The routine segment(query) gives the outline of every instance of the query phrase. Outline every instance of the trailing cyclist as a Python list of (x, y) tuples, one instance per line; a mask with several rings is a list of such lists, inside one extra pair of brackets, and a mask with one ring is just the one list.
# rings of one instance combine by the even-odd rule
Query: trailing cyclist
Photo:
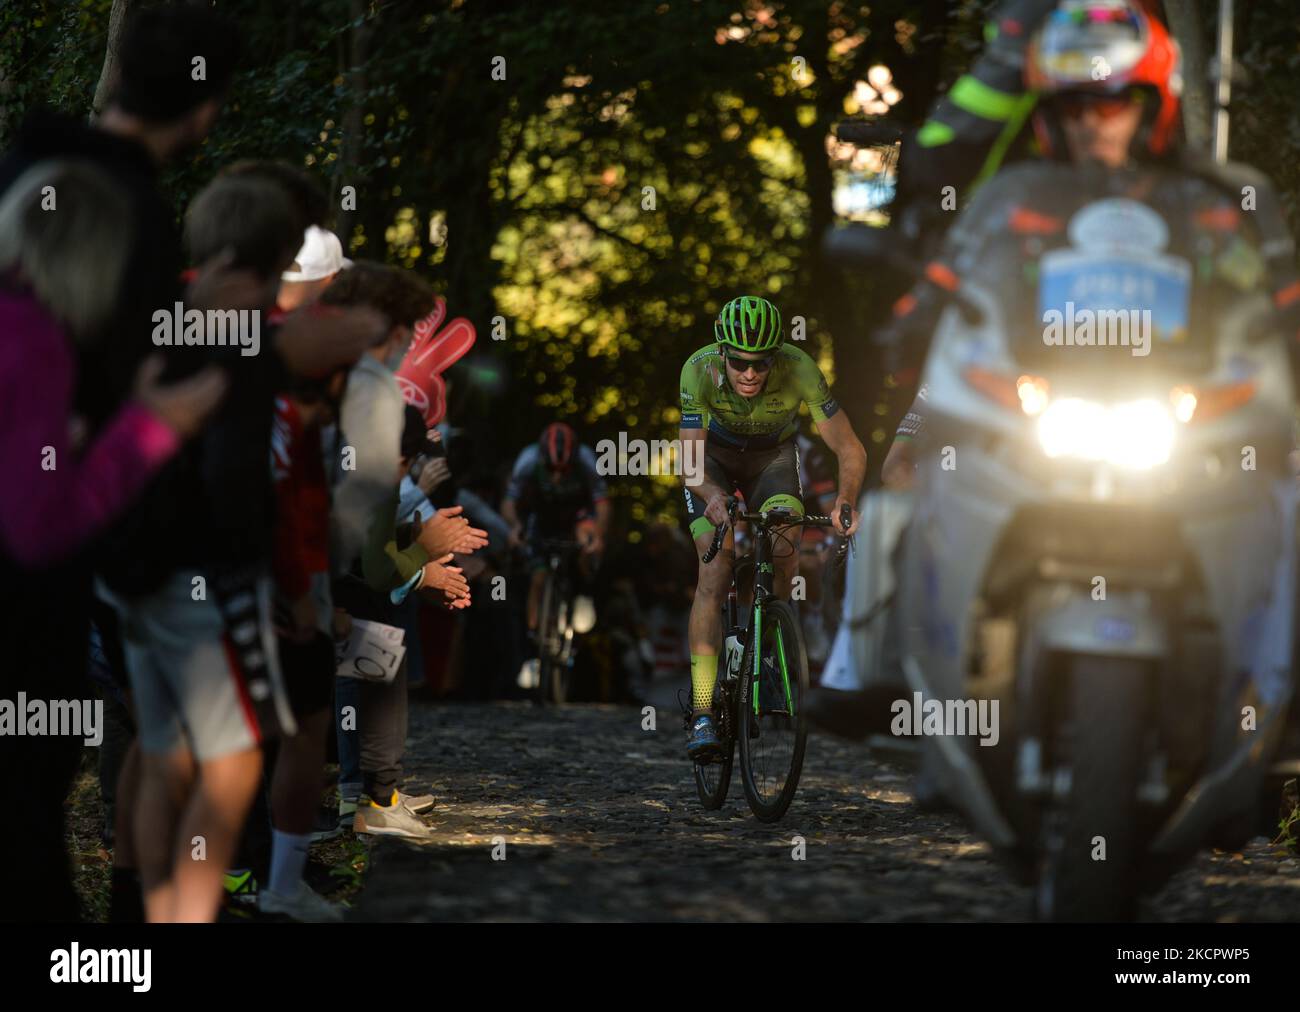
[[(839, 484), (834, 513), (857, 502), (866, 469), (866, 451), (831, 394), (826, 379), (814, 361), (804, 352), (785, 343), (781, 315), (771, 301), (744, 295), (725, 304), (714, 323), (715, 341), (689, 356), (681, 372), (681, 439), (684, 461), (703, 461), (702, 473), (684, 475), (689, 530), (702, 555), (709, 547), (717, 527), (727, 520), (727, 499), (738, 491), (749, 509), (761, 512), (782, 508), (803, 516), (802, 492), (795, 436), (800, 405), (806, 403), (822, 438), (839, 460)], [(721, 608), (731, 582), (734, 558), (733, 535), (728, 531), (722, 551), (712, 563), (700, 566), (689, 626), (692, 692), (692, 724), (687, 753), (697, 761), (710, 759), (719, 748), (712, 707), (722, 635)], [(799, 562), (798, 543), (776, 558), (774, 589), (778, 597), (787, 600)], [(857, 529), (856, 511), (849, 529), (836, 529), (846, 536)]]
[(579, 565), (583, 578), (589, 583), (598, 567), (609, 523), (610, 507), (605, 480), (598, 473), (595, 454), (587, 445), (578, 443), (574, 429), (561, 421), (547, 425), (537, 442), (524, 448), (516, 460), (500, 513), (511, 527), (510, 548), (528, 544), (533, 565), (528, 598), (527, 619), (530, 633), (537, 631), (539, 607), (546, 569), (545, 553), (540, 550), (542, 540), (571, 538), (582, 546)]

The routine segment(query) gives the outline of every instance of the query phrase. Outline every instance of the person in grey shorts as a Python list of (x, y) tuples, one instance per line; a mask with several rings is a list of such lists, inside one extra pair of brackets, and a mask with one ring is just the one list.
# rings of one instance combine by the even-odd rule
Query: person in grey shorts
[[(163, 754), (186, 748), (199, 764), (261, 745), (262, 734), (253, 710), (251, 692), (237, 654), (227, 637), (222, 613), (213, 601), (195, 598), (193, 575), (178, 571), (154, 594), (124, 602), (100, 590), (119, 611), (122, 639), (135, 705), (141, 749), (148, 754)], [(274, 645), (267, 651), (274, 664)]]

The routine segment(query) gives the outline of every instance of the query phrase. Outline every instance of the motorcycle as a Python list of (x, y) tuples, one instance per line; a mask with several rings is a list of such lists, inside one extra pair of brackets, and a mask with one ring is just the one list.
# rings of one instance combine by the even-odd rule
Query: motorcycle
[[(1164, 247), (1169, 231), (1160, 214), (1141, 199), (1119, 198), (1094, 174), (1055, 164), (1057, 192), (1077, 195), (1066, 244), (1019, 244), (1039, 253), (1013, 265), (1005, 236), (992, 235), (968, 276), (942, 278), (944, 305), (921, 372), (929, 396), (913, 491), (869, 493), (862, 507), (862, 552), (853, 581), (852, 619), (863, 687), (896, 690), (894, 734), (921, 735), (921, 783), (960, 811), (1034, 893), (1037, 916), (1049, 920), (1123, 920), (1135, 917), (1139, 894), (1154, 889), (1205, 845), (1234, 849), (1254, 834), (1262, 786), (1291, 702), (1297, 485), (1288, 462), (1296, 400), (1286, 341), (1271, 301), (1261, 289), (1193, 299), (1204, 272)], [(1136, 307), (1135, 326), (1149, 327), (1146, 355), (1127, 345), (1055, 344), (1044, 321), (1075, 329), (1123, 306)], [(899, 264), (885, 231), (852, 224), (828, 237), (827, 250), (843, 262), (892, 263), (924, 277), (917, 264)]]

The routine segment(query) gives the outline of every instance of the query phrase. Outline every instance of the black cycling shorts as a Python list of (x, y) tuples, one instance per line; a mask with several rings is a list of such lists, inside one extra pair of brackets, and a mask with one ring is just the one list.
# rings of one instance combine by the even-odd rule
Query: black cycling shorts
[[(786, 507), (798, 516), (804, 515), (798, 453), (794, 439), (788, 439), (774, 447), (757, 450), (737, 450), (711, 443), (706, 444), (704, 467), (706, 479), (728, 491), (738, 491), (750, 512)], [(687, 485), (685, 495), (688, 528), (693, 539), (714, 530), (714, 525), (703, 515), (708, 501), (697, 496)]]

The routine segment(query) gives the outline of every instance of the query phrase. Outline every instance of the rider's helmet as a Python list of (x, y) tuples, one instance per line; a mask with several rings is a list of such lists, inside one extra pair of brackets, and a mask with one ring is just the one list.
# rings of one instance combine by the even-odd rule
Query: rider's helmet
[[(1182, 86), (1180, 47), (1160, 21), (1132, 0), (1062, 0), (1030, 40), (1025, 63), (1025, 84), (1042, 98), (1074, 94), (1087, 95), (1121, 95), (1135, 89), (1143, 95), (1143, 116), (1131, 150), (1135, 156), (1160, 156), (1169, 151), (1175, 140)], [(1067, 148), (1058, 123), (1041, 102), (1033, 123), (1040, 144), (1048, 155), (1063, 157)]]
[(545, 427), (539, 439), (539, 445), (544, 463), (552, 471), (567, 471), (572, 461), (576, 446), (576, 436), (573, 429), (568, 424), (561, 422), (554, 422)]
[(781, 315), (775, 306), (764, 298), (753, 296), (742, 296), (732, 300), (723, 306), (715, 322), (715, 341), (744, 352), (761, 352), (775, 349), (783, 343), (784, 335)]

